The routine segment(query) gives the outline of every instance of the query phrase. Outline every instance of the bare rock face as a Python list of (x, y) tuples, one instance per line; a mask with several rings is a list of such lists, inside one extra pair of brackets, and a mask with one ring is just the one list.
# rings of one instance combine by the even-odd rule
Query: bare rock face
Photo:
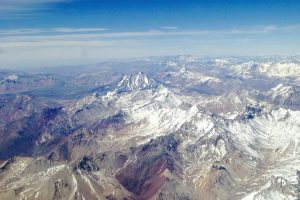
[(11, 165), (12, 164), (16, 161), (15, 160), (14, 158), (11, 158), (9, 159), (3, 163), (0, 169), (0, 173), (2, 173), (9, 170), (9, 169)]
[(155, 195), (158, 191), (172, 175), (177, 176), (180, 172), (178, 161), (179, 157), (177, 150), (179, 143), (178, 139), (176, 139), (174, 135), (168, 135), (152, 140), (148, 143), (135, 150), (133, 153), (137, 158), (136, 162), (131, 162), (124, 168), (119, 171), (116, 175), (116, 179), (129, 191), (135, 194), (136, 198), (145, 199), (149, 199)]
[(95, 171), (99, 171), (99, 167), (98, 167), (93, 159), (94, 158), (89, 156), (85, 156), (79, 161), (78, 165), (76, 165), (74, 169), (77, 170), (81, 170), (89, 172)]

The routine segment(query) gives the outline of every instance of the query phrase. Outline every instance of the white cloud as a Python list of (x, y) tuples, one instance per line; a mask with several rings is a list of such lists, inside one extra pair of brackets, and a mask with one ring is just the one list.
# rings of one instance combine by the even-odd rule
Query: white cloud
[(1, 30), (0, 28), (0, 36), (3, 35), (23, 35), (30, 34), (28, 35), (33, 34), (45, 32), (43, 30), (39, 29), (17, 29)]
[(300, 24), (292, 24), (294, 25), (289, 25), (281, 27), (281, 29), (285, 31), (290, 31), (288, 32), (293, 31), (300, 31)]
[(266, 25), (268, 26), (264, 26), (264, 30), (267, 31), (271, 31), (269, 32), (276, 31), (278, 30), (278, 26), (274, 25)]
[(30, 48), (33, 47), (40, 47), (38, 48), (47, 47), (92, 47), (100, 47), (111, 46), (111, 43), (107, 41), (79, 41), (73, 40), (75, 41), (51, 40), (39, 40), (41, 41), (31, 42), (25, 42), (27, 41), (19, 42), (5, 42), (1, 43), (1, 48), (4, 49), (10, 48), (14, 49), (22, 47)]
[(247, 35), (266, 34), (270, 34), (277, 31), (295, 30), (299, 26), (290, 26), (280, 27), (273, 25), (269, 25), (265, 26), (258, 26), (248, 29), (238, 29), (238, 28), (223, 30), (195, 30), (189, 31), (169, 30), (165, 31), (159, 30), (155, 30), (131, 32), (113, 32), (108, 29), (102, 28), (74, 28), (62, 27), (47, 29), (27, 29), (5, 30), (0, 30), (0, 37), (1, 41), (0, 45), (3, 49), (7, 48), (40, 46), (53, 46), (57, 45), (72, 46), (76, 45), (89, 46), (97, 46), (108, 45), (107, 41), (112, 41), (116, 42), (121, 40), (130, 39), (138, 40), (143, 39), (145, 40), (158, 39), (162, 37), (170, 39), (171, 38), (179, 38), (187, 37), (191, 39), (196, 39), (200, 37), (203, 39), (207, 39), (219, 37), (232, 37), (230, 36), (239, 37), (246, 37)]
[(0, 0), (0, 18), (17, 18), (17, 17), (30, 15), (34, 12), (45, 9), (49, 9), (48, 6), (55, 3), (70, 2), (73, 0)]
[(124, 32), (113, 32), (108, 29), (104, 28), (78, 28), (60, 27), (49, 29), (27, 29), (5, 30), (0, 30), (0, 37), (2, 37), (2, 40), (21, 41), (33, 41), (43, 39), (56, 39), (60, 40), (75, 39), (86, 39), (117, 38), (125, 38), (148, 37), (171, 36), (201, 36), (205, 35), (210, 36), (230, 35), (265, 34), (271, 33), (277, 31), (286, 30), (273, 25), (268, 25), (266, 26), (257, 26), (252, 28), (246, 29), (238, 29), (238, 28), (219, 30), (185, 30), (187, 31), (172, 29), (168, 29), (168, 31), (161, 30), (157, 30), (153, 29), (148, 31)]
[(77, 33), (83, 32), (81, 33), (86, 32), (96, 32), (109, 30), (110, 29), (102, 28), (73, 28), (63, 27), (59, 27), (61, 28), (56, 28), (52, 29), (53, 32), (66, 33), (72, 33), (76, 32), (74, 33), (79, 32)]
[(1, 30), (0, 28), (0, 35), (4, 36), (23, 35), (34, 35), (46, 33), (54, 35), (58, 33), (70, 34), (71, 33), (85, 33), (100, 32), (110, 30), (106, 28), (76, 28), (60, 27), (56, 27), (58, 28), (44, 29), (40, 29), (36, 28), (30, 29), (15, 29)]
[(177, 30), (179, 28), (175, 26), (163, 26), (165, 27), (161, 27), (161, 29), (173, 30)]

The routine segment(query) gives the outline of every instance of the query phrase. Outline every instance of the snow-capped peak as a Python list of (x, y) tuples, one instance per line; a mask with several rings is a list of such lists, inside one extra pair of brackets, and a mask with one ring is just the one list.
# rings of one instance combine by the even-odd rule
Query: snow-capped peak
[(14, 74), (10, 75), (5, 78), (7, 80), (14, 81), (18, 79), (18, 76)]
[(228, 61), (230, 60), (224, 59), (219, 58), (214, 60), (217, 66), (220, 66), (227, 65), (231, 62)]
[(117, 85), (117, 87), (116, 91), (118, 92), (122, 92), (138, 90), (151, 88), (155, 88), (157, 85), (157, 84), (153, 79), (148, 77), (145, 73), (141, 72), (136, 73), (131, 75), (125, 75), (122, 79)]
[(283, 96), (290, 96), (293, 92), (294, 94), (294, 88), (292, 86), (281, 84), (280, 84), (275, 87), (271, 89), (271, 93), (273, 97), (280, 96), (278, 95)]
[(183, 67), (173, 74), (174, 77), (180, 77), (180, 78), (185, 80), (192, 81), (192, 83), (204, 83), (213, 82), (218, 83), (222, 81), (216, 77), (206, 76), (198, 72), (192, 71), (186, 68), (187, 67)]

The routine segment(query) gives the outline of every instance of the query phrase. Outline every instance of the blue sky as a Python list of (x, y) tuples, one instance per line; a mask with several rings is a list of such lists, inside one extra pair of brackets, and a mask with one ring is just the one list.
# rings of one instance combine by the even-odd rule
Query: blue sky
[(300, 54), (300, 1), (294, 0), (192, 0), (60, 0), (0, 0), (0, 67), (7, 68), (41, 67), (56, 65), (94, 63), (102, 60), (131, 58), (149, 56), (157, 56), (183, 54), (206, 55), (278, 55)]

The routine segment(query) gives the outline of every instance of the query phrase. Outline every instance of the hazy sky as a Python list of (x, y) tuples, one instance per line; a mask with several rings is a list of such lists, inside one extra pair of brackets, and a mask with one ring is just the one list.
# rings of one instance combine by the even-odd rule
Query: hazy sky
[(127, 58), (182, 54), (209, 55), (241, 55), (300, 54), (300, 0), (200, 0), (196, 1), (181, 0), (50, 0), (0, 0), (0, 68), (18, 68), (52, 66), (64, 64), (71, 64), (94, 63), (105, 59), (120, 58)]

